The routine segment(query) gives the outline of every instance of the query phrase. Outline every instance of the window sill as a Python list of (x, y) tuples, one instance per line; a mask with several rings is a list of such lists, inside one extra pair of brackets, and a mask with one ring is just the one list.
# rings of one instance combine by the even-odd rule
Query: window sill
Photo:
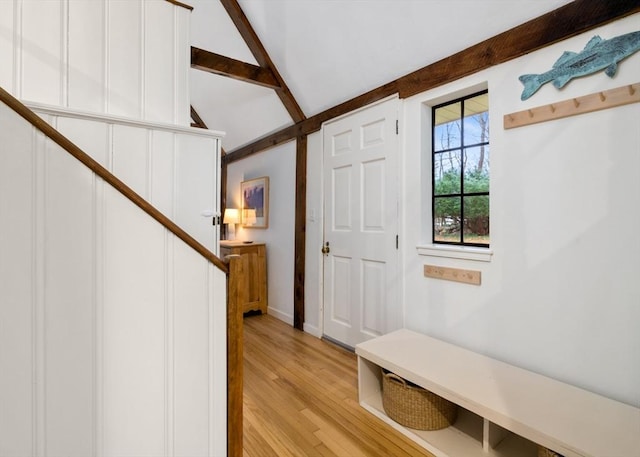
[(418, 246), (416, 248), (419, 255), (450, 258), (477, 261), (490, 262), (493, 254), (492, 250), (488, 248), (484, 248), (463, 246), (437, 245), (433, 245)]

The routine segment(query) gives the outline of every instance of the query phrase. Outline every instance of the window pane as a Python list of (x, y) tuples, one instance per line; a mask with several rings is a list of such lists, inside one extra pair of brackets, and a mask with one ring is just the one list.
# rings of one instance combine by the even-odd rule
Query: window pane
[(490, 239), (489, 234), (489, 195), (484, 196), (478, 196), (464, 197), (464, 243), (476, 243), (489, 245)]
[(434, 154), (434, 195), (444, 195), (457, 194), (461, 193), (461, 171), (462, 167), (461, 152), (459, 151), (450, 151)]
[(489, 192), (489, 145), (483, 145), (483, 146), (465, 149), (464, 180), (464, 193)]
[(489, 142), (489, 126), (488, 103), (488, 94), (485, 93), (469, 99), (465, 100), (464, 109), (464, 145), (470, 145)]
[(461, 207), (461, 201), (460, 197), (444, 197), (440, 198), (436, 198), (434, 204), (434, 241), (449, 242), (461, 242), (461, 235), (460, 225), (461, 221), (460, 213)]
[(435, 109), (434, 118), (434, 151), (440, 151), (458, 147), (461, 145), (461, 102), (459, 102)]
[(432, 172), (433, 234), (433, 241), (453, 244), (489, 246), (489, 197), (490, 185), (489, 108), (488, 92), (484, 91), (432, 108), (432, 137), (433, 141), (432, 160), (433, 168)]

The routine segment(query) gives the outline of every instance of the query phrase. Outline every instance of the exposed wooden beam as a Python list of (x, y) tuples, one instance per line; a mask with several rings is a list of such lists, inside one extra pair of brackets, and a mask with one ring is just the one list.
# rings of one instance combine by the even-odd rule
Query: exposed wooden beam
[(240, 6), (236, 0), (220, 0), (232, 20), (260, 66), (272, 72), (280, 88), (276, 93), (281, 100), (288, 112), (294, 122), (298, 122), (303, 121), (306, 117), (275, 66)]
[(302, 136), (297, 138), (296, 152), (296, 179), (295, 214), (294, 269), (294, 327), (300, 330), (304, 330), (304, 306), (305, 278), (306, 210), (306, 199), (307, 195), (306, 188), (307, 166), (307, 136)]
[(191, 118), (194, 122), (191, 123), (191, 126), (200, 128), (204, 129), (208, 129), (207, 125), (205, 123), (201, 118), (197, 112), (193, 107), (194, 106), (190, 106), (190, 114)]
[(302, 136), (303, 126), (302, 122), (288, 127), (287, 127), (275, 133), (267, 135), (246, 146), (240, 147), (233, 151), (229, 151), (223, 158), (223, 162), (228, 164), (245, 158), (257, 153), (292, 140), (301, 134)]
[(640, 2), (636, 0), (577, 0), (555, 10), (448, 57), (320, 113), (296, 124), (261, 138), (250, 144), (228, 152), (224, 159), (230, 163), (290, 140), (301, 135), (307, 135), (320, 129), (323, 122), (384, 98), (397, 92), (402, 99), (439, 86), (495, 65), (500, 64), (613, 21), (640, 11)]
[(398, 79), (399, 94), (401, 98), (406, 98), (490, 67), (522, 56), (630, 14), (640, 11), (640, 0), (577, 0), (553, 11), (475, 45), (467, 49)]
[(192, 46), (191, 49), (191, 67), (197, 69), (211, 73), (224, 76), (274, 89), (281, 89), (281, 87), (271, 70), (224, 56)]
[(319, 130), (324, 122), (369, 104), (380, 100), (398, 92), (397, 82), (395, 81), (361, 95), (300, 122), (276, 132), (265, 136), (247, 145), (228, 152), (224, 159), (229, 163), (239, 160), (277, 145), (290, 141), (294, 138), (312, 133)]

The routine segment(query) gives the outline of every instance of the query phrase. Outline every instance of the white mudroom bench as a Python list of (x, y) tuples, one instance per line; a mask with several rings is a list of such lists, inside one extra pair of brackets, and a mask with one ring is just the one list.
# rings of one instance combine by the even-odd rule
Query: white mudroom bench
[[(359, 402), (366, 409), (406, 435), (438, 457), (536, 457), (539, 444), (566, 457), (577, 456), (604, 457), (640, 457), (640, 409), (520, 368), (407, 329), (402, 329), (357, 345)], [(381, 367), (458, 405), (458, 418), (452, 426), (437, 431), (423, 431), (406, 428), (387, 416), (382, 405)]]

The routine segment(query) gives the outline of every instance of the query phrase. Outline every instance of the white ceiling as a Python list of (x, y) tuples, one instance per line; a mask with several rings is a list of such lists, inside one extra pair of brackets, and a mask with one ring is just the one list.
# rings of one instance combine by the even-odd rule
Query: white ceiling
[[(570, 0), (239, 0), (240, 5), (284, 80), (307, 117), (311, 116), (466, 48), (570, 2)], [(192, 69), (190, 79), (192, 104), (209, 128), (227, 132), (222, 146), (228, 151), (293, 123), (273, 90)], [(254, 64), (255, 60), (219, 0), (190, 0), (189, 4), (194, 7), (191, 19), (191, 37), (193, 46)]]

